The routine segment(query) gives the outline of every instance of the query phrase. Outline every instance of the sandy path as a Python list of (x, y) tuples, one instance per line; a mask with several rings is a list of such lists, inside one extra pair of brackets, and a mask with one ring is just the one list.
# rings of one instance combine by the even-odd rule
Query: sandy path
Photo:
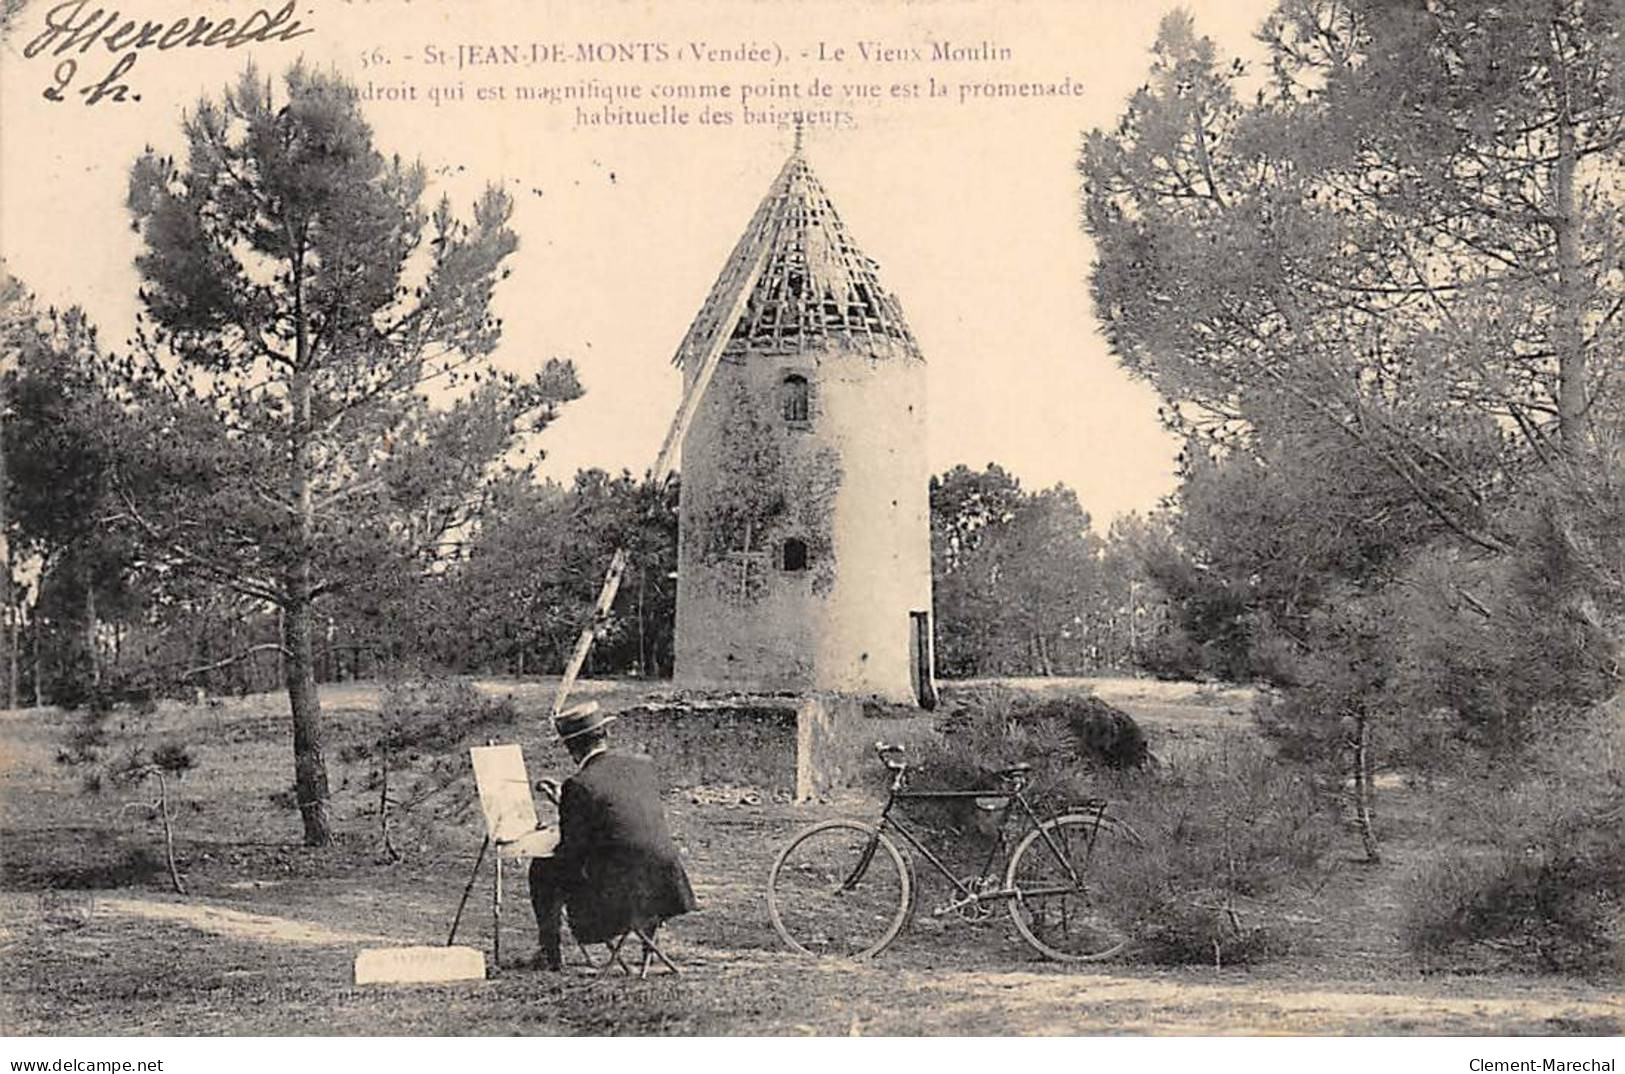
[(254, 942), (323, 946), (397, 944), (405, 941), (380, 934), (337, 930), (315, 923), (196, 903), (175, 903), (141, 899), (98, 897), (94, 901), (95, 913), (177, 923), (222, 936)]
[[(827, 962), (801, 964), (806, 995), (841, 996), (851, 1011), (853, 1033), (953, 1034), (975, 1025), (979, 1032), (1062, 1035), (1100, 1033), (1220, 1035), (1381, 1033), (1468, 1034), (1503, 1031), (1505, 1026), (1550, 1027), (1558, 1023), (1591, 1024), (1595, 1033), (1625, 1023), (1625, 1002), (1604, 992), (1582, 995), (1540, 995), (1448, 996), (1427, 991), (1375, 992), (1329, 988), (1300, 989), (1258, 981), (1212, 983), (1092, 974), (1019, 971), (887, 970), (881, 967)], [(696, 972), (744, 981), (786, 972), (783, 960), (751, 954), (735, 959), (713, 958), (695, 967)], [(790, 1020), (779, 1032), (829, 1032)], [(817, 1014), (821, 1004), (809, 1003), (807, 1014)]]
[[(1077, 1032), (1067, 1014), (1089, 1021), (1106, 1021), (1124, 1033), (1245, 1034), (1260, 1032), (1336, 1032), (1354, 1022), (1413, 1020), (1436, 1029), (1455, 1023), (1480, 1026), (1511, 1020), (1532, 1022), (1555, 1018), (1582, 1020), (1625, 1018), (1625, 1001), (1558, 998), (1470, 997), (1286, 989), (1260, 983), (1237, 986), (1210, 985), (1094, 975), (1064, 976), (1009, 972), (993, 974), (935, 974), (914, 984), (941, 992), (945, 1008), (962, 1005), (970, 1009), (998, 1005), (1036, 1032), (1048, 1025), (1054, 1033)], [(951, 1021), (950, 1009), (942, 1014)]]

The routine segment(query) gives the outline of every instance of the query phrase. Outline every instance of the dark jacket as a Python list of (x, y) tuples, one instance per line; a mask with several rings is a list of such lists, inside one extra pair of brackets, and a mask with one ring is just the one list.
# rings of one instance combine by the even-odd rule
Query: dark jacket
[(572, 879), (566, 897), (572, 934), (583, 943), (603, 942), (621, 935), (632, 923), (646, 928), (696, 908), (696, 900), (668, 828), (652, 761), (641, 754), (607, 751), (592, 757), (562, 785), (560, 800), (560, 840), (554, 856)]

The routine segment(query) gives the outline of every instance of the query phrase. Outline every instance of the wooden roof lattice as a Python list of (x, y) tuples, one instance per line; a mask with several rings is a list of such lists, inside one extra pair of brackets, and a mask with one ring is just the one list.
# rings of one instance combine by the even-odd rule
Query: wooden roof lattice
[(719, 331), (725, 331), (729, 306), (766, 246), (770, 247), (762, 271), (730, 335), (728, 352), (749, 349), (785, 352), (822, 339), (834, 338), (860, 344), (880, 338), (898, 342), (917, 358), (919, 351), (897, 301), (879, 282), (877, 263), (858, 250), (799, 147), (790, 156), (734, 248), (673, 359), (681, 367), (691, 356), (703, 353)]

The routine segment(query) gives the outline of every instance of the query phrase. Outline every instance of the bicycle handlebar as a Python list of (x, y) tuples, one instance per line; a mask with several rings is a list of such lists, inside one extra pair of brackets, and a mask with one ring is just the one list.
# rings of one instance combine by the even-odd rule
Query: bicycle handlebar
[(905, 746), (877, 741), (875, 745), (876, 754), (885, 768), (892, 773), (892, 788), (894, 792), (902, 787), (908, 765), (899, 755), (905, 752)]

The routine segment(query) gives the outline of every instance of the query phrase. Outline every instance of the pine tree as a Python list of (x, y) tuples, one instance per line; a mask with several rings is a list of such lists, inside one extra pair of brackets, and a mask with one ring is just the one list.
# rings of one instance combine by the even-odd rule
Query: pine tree
[(502, 330), (489, 305), (518, 239), (508, 225), (512, 200), (495, 186), (477, 198), (470, 221), (459, 220), (445, 197), (425, 211), (426, 170), (377, 151), (351, 85), (297, 64), (285, 74), (280, 95), (252, 67), (216, 101), (205, 99), (183, 121), (188, 156), (181, 164), (146, 152), (132, 167), (128, 203), (142, 238), (143, 355), (128, 376), (143, 424), (141, 449), (154, 458), (157, 474), (121, 485), (126, 516), (177, 568), (278, 608), (293, 735), (297, 795), (308, 845), (331, 841), (321, 715), (313, 667), (313, 608), (324, 595), (392, 573), (420, 569), (477, 518), (489, 480), (509, 460), (517, 440), (541, 429), (579, 389), (570, 365), (552, 360), (530, 379), (501, 371), (490, 360)]

